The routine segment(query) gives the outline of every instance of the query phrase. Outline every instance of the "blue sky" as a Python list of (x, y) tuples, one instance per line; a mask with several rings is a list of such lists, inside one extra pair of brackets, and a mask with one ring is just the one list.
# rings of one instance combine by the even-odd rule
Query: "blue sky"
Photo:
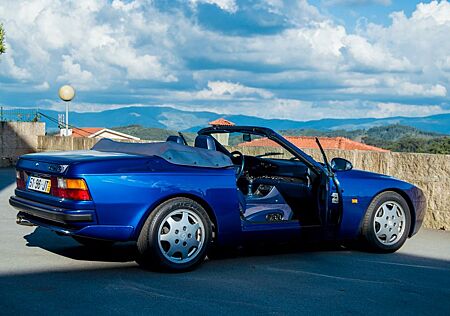
[(0, 104), (6, 106), (63, 109), (56, 92), (60, 86), (69, 83), (78, 91), (72, 108), (79, 111), (97, 111), (131, 105), (167, 106), (188, 110), (251, 115), (269, 118), (287, 118), (297, 120), (358, 117), (421, 116), (450, 112), (450, 1), (340, 0), (302, 0), (294, 1), (272, 0), (247, 1), (235, 0), (112, 0), (81, 0), (77, 1), (55, 0), (32, 0), (28, 1), (2, 0), (0, 4), (0, 20), (7, 33), (7, 53), (0, 57)]

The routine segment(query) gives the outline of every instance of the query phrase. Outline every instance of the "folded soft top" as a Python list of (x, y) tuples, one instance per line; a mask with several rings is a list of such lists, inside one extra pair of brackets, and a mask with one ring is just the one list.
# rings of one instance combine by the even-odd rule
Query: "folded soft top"
[(102, 139), (91, 148), (94, 150), (104, 152), (115, 152), (140, 155), (149, 156), (157, 156), (173, 164), (190, 166), (216, 168), (221, 168), (233, 166), (231, 159), (226, 155), (221, 152), (183, 145), (172, 142), (140, 143), (134, 143), (118, 142), (108, 139)]

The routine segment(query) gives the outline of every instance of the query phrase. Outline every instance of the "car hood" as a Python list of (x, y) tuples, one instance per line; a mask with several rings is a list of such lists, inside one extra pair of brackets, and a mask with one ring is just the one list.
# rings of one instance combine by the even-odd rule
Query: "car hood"
[(391, 176), (386, 175), (367, 171), (355, 169), (351, 169), (353, 170), (344, 171), (340, 171), (336, 172), (337, 177), (353, 178), (357, 178), (372, 179), (376, 178), (383, 179), (397, 179)]

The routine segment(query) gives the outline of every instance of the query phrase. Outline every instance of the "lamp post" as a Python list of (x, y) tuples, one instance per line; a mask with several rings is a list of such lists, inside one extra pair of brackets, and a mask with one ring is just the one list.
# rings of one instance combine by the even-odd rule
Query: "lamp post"
[(68, 117), (69, 113), (69, 104), (71, 100), (75, 97), (75, 90), (69, 85), (65, 85), (59, 88), (59, 96), (66, 104), (65, 125), (65, 127), (64, 132), (60, 135), (63, 136), (70, 136), (71, 134), (71, 130), (69, 130), (69, 121)]

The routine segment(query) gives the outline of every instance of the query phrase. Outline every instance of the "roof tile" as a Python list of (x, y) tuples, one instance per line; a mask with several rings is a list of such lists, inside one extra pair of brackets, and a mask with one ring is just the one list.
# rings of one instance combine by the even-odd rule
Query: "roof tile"
[[(367, 145), (347, 138), (341, 137), (318, 137), (324, 149), (356, 150), (372, 151), (385, 152), (389, 152), (387, 150), (373, 146)], [(318, 147), (315, 140), (315, 137), (307, 136), (285, 136), (285, 138), (296, 146), (300, 148), (308, 148), (317, 149)], [(266, 138), (259, 138), (261, 139), (256, 139), (249, 142), (239, 144), (238, 146), (270, 147), (279, 147), (279, 145), (273, 141)]]
[(210, 122), (209, 121), (209, 125), (216, 126), (232, 126), (236, 125), (234, 123), (230, 121), (225, 119), (226, 118), (220, 118)]
[(72, 131), (72, 137), (88, 137), (106, 128), (98, 128), (88, 127), (84, 127), (82, 128), (73, 128)]

